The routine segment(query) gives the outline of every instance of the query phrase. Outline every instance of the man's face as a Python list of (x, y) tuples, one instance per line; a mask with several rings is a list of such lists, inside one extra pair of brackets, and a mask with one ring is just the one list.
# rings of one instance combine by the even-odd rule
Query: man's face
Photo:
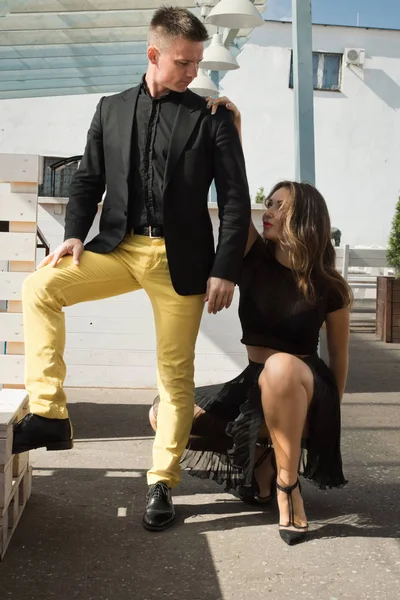
[(197, 76), (199, 65), (203, 57), (204, 46), (203, 42), (194, 42), (182, 38), (178, 38), (162, 44), (160, 48), (151, 45), (148, 49), (148, 55), (150, 62), (157, 68), (157, 83), (167, 89), (178, 92), (185, 92), (188, 86)]

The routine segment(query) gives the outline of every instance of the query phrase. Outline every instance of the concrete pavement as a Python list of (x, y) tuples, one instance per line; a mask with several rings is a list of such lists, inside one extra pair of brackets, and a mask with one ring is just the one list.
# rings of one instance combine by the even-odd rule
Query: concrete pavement
[(400, 345), (381, 344), (371, 334), (355, 333), (351, 342), (351, 370), (343, 410), (343, 455), (346, 475), (350, 482), (345, 489), (322, 492), (305, 483), (303, 493), (311, 529), (307, 543), (289, 549), (278, 537), (276, 505), (263, 510), (246, 506), (212, 482), (193, 479), (185, 473), (181, 484), (174, 494), (178, 517), (174, 528), (159, 534), (145, 532), (141, 525), (146, 490), (145, 473), (150, 463), (152, 433), (147, 421), (148, 408), (155, 391), (70, 389), (68, 393), (76, 443), (73, 451), (54, 453), (39, 450), (31, 453), (34, 475), (32, 496), (0, 568), (0, 599), (25, 600), (236, 600), (286, 599), (351, 600), (398, 599), (400, 594)]

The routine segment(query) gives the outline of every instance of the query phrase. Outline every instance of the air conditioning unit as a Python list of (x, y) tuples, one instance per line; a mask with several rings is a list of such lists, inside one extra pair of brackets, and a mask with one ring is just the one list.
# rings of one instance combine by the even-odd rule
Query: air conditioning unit
[(358, 48), (346, 48), (344, 52), (344, 60), (345, 64), (349, 65), (349, 64), (353, 65), (360, 66), (364, 65), (365, 61), (365, 50)]

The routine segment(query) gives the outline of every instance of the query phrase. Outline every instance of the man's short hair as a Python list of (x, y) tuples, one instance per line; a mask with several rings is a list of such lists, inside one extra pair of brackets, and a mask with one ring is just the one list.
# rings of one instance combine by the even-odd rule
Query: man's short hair
[(195, 42), (204, 42), (208, 40), (208, 33), (205, 26), (193, 13), (186, 9), (170, 6), (163, 6), (156, 10), (151, 20), (149, 30), (148, 41), (149, 45), (155, 44), (161, 39), (176, 39), (181, 38)]

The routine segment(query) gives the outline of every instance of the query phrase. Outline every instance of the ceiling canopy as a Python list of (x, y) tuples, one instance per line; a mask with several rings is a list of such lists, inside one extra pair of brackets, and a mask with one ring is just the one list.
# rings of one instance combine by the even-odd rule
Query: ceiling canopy
[[(5, 0), (0, 5), (0, 99), (60, 95), (116, 92), (138, 83), (147, 66), (146, 43), (148, 26), (154, 11), (160, 4), (159, 0)], [(224, 30), (224, 40), (227, 45), (235, 42), (237, 49), (243, 44), (251, 30)], [(214, 5), (216, 0), (204, 2), (193, 0), (171, 0), (171, 4), (191, 9), (200, 18), (200, 4)], [(266, 0), (255, 0), (254, 4), (261, 13)], [(210, 36), (218, 30), (214, 26), (208, 26)]]

